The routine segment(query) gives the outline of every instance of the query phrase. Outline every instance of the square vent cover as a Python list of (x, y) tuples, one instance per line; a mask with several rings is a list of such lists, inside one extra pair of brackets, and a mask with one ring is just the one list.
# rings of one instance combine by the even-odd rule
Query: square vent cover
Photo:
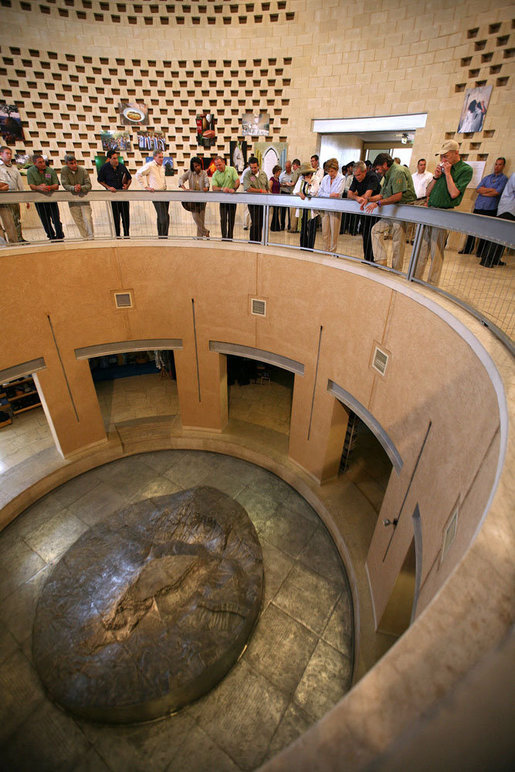
[(251, 298), (251, 314), (261, 316), (266, 318), (266, 301), (261, 299)]
[(387, 353), (376, 346), (374, 350), (373, 358), (372, 363), (372, 367), (380, 374), (384, 376), (387, 368), (389, 357)]
[(117, 308), (133, 308), (133, 301), (131, 292), (115, 292), (114, 294), (115, 300), (115, 304)]

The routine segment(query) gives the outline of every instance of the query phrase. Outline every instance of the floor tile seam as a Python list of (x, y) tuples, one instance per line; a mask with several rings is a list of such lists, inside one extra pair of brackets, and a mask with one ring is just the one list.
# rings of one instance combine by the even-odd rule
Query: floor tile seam
[(36, 711), (43, 705), (46, 703), (47, 699), (46, 695), (43, 694), (29, 713), (16, 727), (4, 740), (0, 741), (0, 749), (5, 748), (7, 744), (20, 729), (30, 720), (31, 720)]
[[(59, 552), (55, 557), (50, 560), (48, 560), (34, 547), (26, 540), (26, 537), (21, 537), (29, 549), (37, 555), (48, 565), (54, 560), (60, 559), (64, 554), (75, 542), (72, 542), (65, 547), (63, 552)], [(68, 515), (76, 520), (80, 520), (81, 524), (83, 522), (72, 512), (68, 512)], [(86, 531), (84, 531), (78, 535), (76, 541)], [(39, 571), (38, 571), (29, 578), (33, 579)], [(59, 529), (59, 533), (61, 534), (61, 529)], [(29, 579), (25, 580), (29, 582)], [(40, 570), (43, 571), (42, 567)]]
[[(331, 577), (327, 576), (320, 571), (306, 563), (301, 560), (302, 552), (297, 559), (296, 557), (296, 562), (298, 562), (303, 566), (307, 568), (321, 578), (328, 582), (333, 586), (333, 581)], [(337, 556), (338, 560), (341, 565), (342, 580), (346, 585), (346, 575), (345, 568), (338, 552)], [(335, 553), (337, 553), (336, 544), (335, 546), (333, 542)]]
[[(321, 635), (320, 640), (346, 659), (348, 660), (351, 666), (351, 674), (352, 676), (353, 662), (353, 655), (349, 656), (346, 652), (342, 651), (336, 646)], [(351, 647), (353, 650), (352, 641), (352, 635), (351, 638)]]
[(320, 639), (322, 638), (323, 631), (325, 631), (327, 625), (334, 610), (334, 605), (332, 608), (327, 617), (327, 619), (324, 623), (323, 630), (319, 632), (313, 628), (308, 626), (308, 623), (295, 618), (291, 613), (277, 604), (275, 604), (278, 608), (289, 616), (295, 621), (299, 622), (299, 623), (304, 625), (309, 631), (315, 635)]
[[(228, 756), (235, 766), (242, 772), (248, 772), (245, 767), (241, 767), (236, 761), (228, 750), (227, 750), (220, 744), (218, 739), (209, 730), (209, 725), (205, 726), (200, 723), (202, 719), (202, 714), (199, 718), (192, 716), (193, 720), (199, 729), (215, 744), (218, 749)], [(170, 770), (170, 772), (178, 772), (167, 765), (166, 770)], [(173, 764), (173, 760), (172, 758), (171, 764)], [(229, 671), (228, 675), (232, 671)]]
[(297, 680), (295, 685), (292, 689), (280, 686), (272, 680), (266, 672), (259, 669), (257, 666), (246, 660), (246, 664), (253, 673), (257, 676), (264, 679), (267, 683), (285, 697), (288, 701), (288, 705), (292, 702), (295, 694), (307, 668), (312, 658), (320, 639), (315, 642), (313, 649), (308, 658), (305, 666)]
[(43, 566), (31, 576), (26, 579), (20, 583), (14, 586), (15, 587), (4, 596), (0, 596), (0, 604), (4, 603), (14, 592), (19, 592), (23, 586), (27, 584), (31, 581), (43, 571), (47, 569), (49, 565), (51, 565), (53, 561), (47, 561), (40, 555), (30, 548), (32, 552), (37, 555), (40, 559), (44, 561), (45, 566)]
[(270, 748), (276, 735), (289, 708), (293, 701), (293, 696), (286, 705), (282, 713), (275, 729), (270, 739), (263, 757), (260, 763), (261, 765), (265, 760), (269, 758)]
[(313, 652), (318, 642), (321, 638), (321, 635), (311, 628), (310, 628), (302, 621), (296, 618), (290, 613), (276, 604), (272, 599), (268, 605), (274, 605), (275, 609), (282, 613), (290, 619), (298, 624), (302, 627), (309, 633), (313, 635), (318, 639), (314, 646)]
[[(317, 578), (321, 579), (328, 584), (331, 590), (335, 589), (332, 584), (330, 579), (328, 579), (313, 568), (308, 566), (303, 563), (299, 559), (289, 555), (289, 557), (293, 557), (293, 559), (298, 566), (302, 569), (306, 570), (313, 574), (315, 574)], [(292, 578), (292, 584), (298, 592), (302, 592), (305, 588), (297, 586)], [(346, 588), (343, 588), (338, 591), (338, 595), (337, 599), (335, 603), (337, 602), (345, 591)]]
[[(280, 591), (283, 585), (294, 567), (295, 561), (290, 567), (288, 571), (282, 580), (277, 590), (272, 598), (268, 601), (268, 605), (270, 604)], [(280, 548), (276, 547), (269, 542), (265, 539), (263, 539), (267, 545), (277, 550), (286, 558), (291, 560), (291, 556), (283, 552)], [(261, 538), (258, 533), (258, 539), (261, 543)], [(265, 588), (266, 586), (266, 573), (265, 575)], [(263, 569), (265, 568), (263, 559)], [(264, 601), (264, 595), (263, 597), (263, 603)]]

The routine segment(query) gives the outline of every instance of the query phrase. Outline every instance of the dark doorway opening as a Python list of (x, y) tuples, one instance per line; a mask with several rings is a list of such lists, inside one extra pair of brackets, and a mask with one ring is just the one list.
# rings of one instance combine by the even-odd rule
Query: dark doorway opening
[(179, 405), (176, 380), (176, 374), (173, 350), (164, 351), (131, 351), (90, 358), (89, 364), (106, 430), (113, 425), (136, 419), (162, 416), (171, 417), (179, 414)]
[(346, 408), (349, 413), (349, 419), (340, 466), (340, 473), (348, 476), (369, 502), (376, 513), (379, 513), (393, 467), (391, 460), (381, 444), (374, 434), (362, 420), (353, 412)]
[(243, 421), (260, 425), (289, 436), (294, 379), (294, 374), (282, 368), (264, 362), (233, 355), (227, 355), (227, 374), (229, 394), (229, 419)]

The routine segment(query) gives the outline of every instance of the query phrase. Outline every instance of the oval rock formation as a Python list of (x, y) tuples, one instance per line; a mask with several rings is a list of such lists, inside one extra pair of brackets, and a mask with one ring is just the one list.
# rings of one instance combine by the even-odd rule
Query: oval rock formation
[(129, 506), (91, 528), (64, 554), (45, 584), (37, 606), (33, 632), (33, 661), (50, 697), (62, 707), (82, 717), (113, 723), (129, 723), (152, 720), (175, 711), (210, 690), (226, 673), (242, 653), (259, 613), (263, 588), (262, 553), (257, 534), (242, 505), (215, 488), (201, 487), (144, 500)]

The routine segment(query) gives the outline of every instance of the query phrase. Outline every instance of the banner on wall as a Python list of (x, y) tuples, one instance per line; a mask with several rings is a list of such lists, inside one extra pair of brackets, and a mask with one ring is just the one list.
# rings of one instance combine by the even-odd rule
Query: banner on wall
[[(174, 162), (172, 157), (163, 156), (163, 165), (165, 176), (173, 176), (173, 170)], [(153, 156), (147, 156), (146, 161), (147, 163), (154, 160)]]
[(249, 136), (268, 136), (270, 133), (270, 119), (268, 114), (261, 114), (257, 115), (249, 114), (243, 114), (242, 119), (242, 134)]
[(164, 136), (161, 132), (139, 132), (137, 135), (139, 149), (146, 151), (154, 151), (159, 150), (164, 153), (166, 150), (166, 140)]
[(100, 137), (102, 145), (102, 149), (105, 151), (112, 150), (119, 150), (126, 151), (131, 149), (130, 133), (127, 131), (122, 132), (108, 131), (106, 132), (101, 132)]
[(492, 90), (492, 85), (467, 90), (465, 94), (465, 98), (457, 132), (460, 133), (469, 133), (478, 132), (482, 130)]
[(14, 144), (18, 141), (24, 141), (24, 134), (20, 116), (17, 106), (0, 101), (0, 134), (4, 142), (8, 144)]
[(148, 123), (148, 109), (146, 105), (142, 103), (120, 102), (119, 107), (120, 122), (124, 125), (144, 125)]
[(196, 128), (197, 144), (202, 147), (209, 148), (215, 144), (216, 140), (215, 124), (216, 120), (212, 113), (205, 112), (196, 116)]

